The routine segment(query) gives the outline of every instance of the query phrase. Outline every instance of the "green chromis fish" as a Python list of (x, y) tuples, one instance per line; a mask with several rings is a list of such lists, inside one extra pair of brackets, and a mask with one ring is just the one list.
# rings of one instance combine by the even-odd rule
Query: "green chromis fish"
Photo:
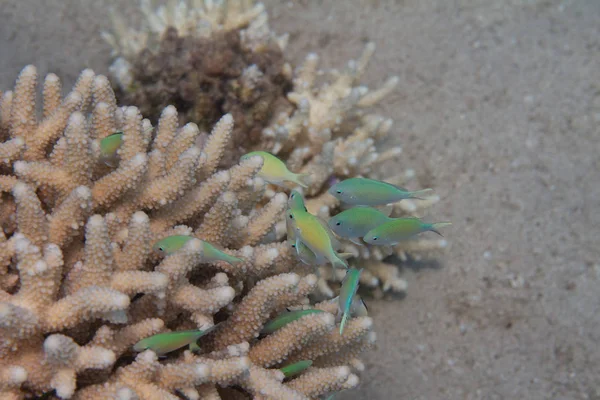
[(100, 160), (105, 164), (110, 167), (115, 167), (118, 163), (118, 157), (117, 152), (123, 142), (123, 131), (118, 131), (102, 139), (99, 144), (100, 150)]
[(368, 232), (378, 226), (392, 219), (388, 216), (391, 211), (391, 207), (384, 212), (371, 207), (355, 207), (341, 212), (330, 218), (328, 224), (331, 230), (338, 236), (348, 239), (354, 243), (361, 245), (360, 239)]
[(133, 350), (137, 352), (141, 352), (149, 349), (155, 352), (158, 356), (162, 356), (168, 353), (195, 342), (201, 337), (214, 329), (217, 325), (205, 330), (189, 330), (185, 331), (160, 333), (141, 340), (133, 346)]
[(417, 191), (409, 191), (403, 188), (381, 181), (364, 178), (350, 178), (331, 186), (328, 192), (339, 200), (350, 205), (358, 205), (371, 206), (384, 205), (397, 202), (404, 199), (422, 199), (421, 196), (431, 191), (433, 189), (425, 189)]
[(335, 250), (339, 243), (337, 243), (325, 222), (321, 220), (317, 217), (307, 212), (302, 212), (289, 210), (287, 214), (287, 218), (292, 219), (295, 227), (296, 239), (296, 247), (298, 250), (300, 241), (313, 252), (316, 257), (317, 264), (320, 264), (327, 260), (331, 263), (334, 268), (348, 268), (347, 263), (337, 255)]
[(292, 182), (303, 187), (308, 187), (308, 182), (309, 174), (296, 174), (291, 172), (282, 161), (270, 153), (262, 151), (255, 151), (246, 154), (241, 157), (241, 161), (254, 156), (260, 156), (263, 160), (263, 166), (257, 175), (270, 183), (280, 186), (284, 186), (283, 183), (287, 181)]
[[(183, 247), (189, 240), (194, 239), (194, 236), (184, 235), (172, 235), (160, 240), (154, 244), (153, 249), (162, 254), (168, 255), (172, 254)], [(232, 265), (236, 265), (244, 260), (230, 255), (218, 249), (206, 241), (203, 241), (203, 260), (208, 261), (224, 261)]]
[(434, 232), (441, 236), (443, 236), (437, 229), (452, 224), (449, 222), (426, 223), (417, 218), (396, 218), (369, 231), (362, 239), (367, 243), (377, 245), (395, 245), (402, 241), (410, 239), (416, 235), (423, 232), (430, 231)]
[(358, 289), (360, 276), (362, 272), (362, 269), (351, 268), (347, 272), (341, 286), (338, 304), (339, 311), (342, 313), (342, 317), (340, 325), (340, 335), (342, 335), (346, 323), (351, 311), (351, 307), (355, 296)]
[(105, 158), (109, 158), (115, 156), (118, 150), (123, 142), (123, 131), (118, 131), (104, 138), (100, 142), (100, 153), (101, 157)]
[(279, 315), (270, 321), (266, 323), (261, 331), (262, 334), (270, 334), (290, 323), (295, 321), (307, 315), (325, 312), (317, 309), (306, 309), (308, 310), (303, 310), (287, 311)]
[(313, 362), (310, 360), (302, 360), (295, 363), (288, 365), (279, 369), (284, 374), (285, 378), (289, 378), (299, 374), (311, 366)]

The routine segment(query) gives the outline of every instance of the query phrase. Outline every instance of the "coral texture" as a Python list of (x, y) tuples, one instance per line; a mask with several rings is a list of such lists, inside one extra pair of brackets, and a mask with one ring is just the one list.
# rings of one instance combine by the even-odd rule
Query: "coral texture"
[[(396, 184), (406, 184), (415, 174), (411, 169), (392, 175), (386, 174), (386, 163), (397, 161), (403, 150), (395, 144), (391, 144), (392, 120), (370, 112), (369, 108), (380, 102), (393, 91), (399, 79), (391, 76), (379, 89), (370, 90), (359, 82), (375, 49), (374, 43), (369, 43), (360, 58), (350, 61), (343, 70), (322, 71), (318, 67), (318, 56), (312, 52), (295, 71), (281, 56), (287, 42), (287, 35), (278, 36), (269, 29), (267, 14), (262, 5), (251, 1), (211, 2), (199, 0), (172, 2), (153, 10), (149, 2), (142, 2), (144, 22), (139, 31), (127, 26), (115, 15), (114, 32), (104, 34), (116, 57), (111, 68), (118, 90), (126, 94), (125, 99), (136, 97), (135, 106), (157, 108), (156, 98), (165, 94), (155, 94), (158, 82), (136, 78), (143, 75), (141, 68), (151, 60), (169, 60), (161, 74), (181, 76), (179, 71), (192, 69), (202, 75), (206, 69), (197, 65), (209, 65), (221, 71), (231, 68), (229, 55), (234, 42), (239, 53), (234, 58), (242, 64), (253, 62), (238, 79), (242, 92), (221, 91), (236, 104), (250, 104), (240, 100), (239, 93), (252, 93), (252, 105), (277, 103), (280, 107), (269, 107), (269, 114), (257, 120), (248, 107), (241, 113), (219, 101), (212, 103), (215, 118), (231, 110), (237, 123), (242, 120), (243, 129), (238, 131), (228, 151), (233, 157), (245, 151), (258, 150), (269, 151), (284, 160), (291, 171), (312, 174), (311, 186), (304, 191), (309, 211), (326, 219), (337, 212), (341, 206), (336, 199), (324, 192), (331, 184), (346, 177), (361, 176), (384, 180)], [(390, 248), (362, 246), (347, 242), (341, 250), (357, 256), (351, 262), (366, 269), (361, 277), (361, 284), (372, 289), (377, 297), (388, 291), (404, 292), (407, 284), (401, 277), (397, 265), (382, 261), (393, 254), (402, 261), (445, 248), (448, 243), (443, 239), (419, 239)], [(434, 195), (424, 200), (406, 200), (395, 205), (392, 216), (422, 216), (426, 208), (440, 200)], [(339, 281), (345, 272), (323, 267), (319, 271), (319, 291), (330, 298), (334, 293), (326, 280)], [(172, 101), (187, 96), (190, 80), (188, 73), (183, 80), (168, 83), (168, 100), (163, 97), (161, 101)], [(196, 90), (185, 109), (205, 108), (207, 96), (215, 91), (207, 88)], [(214, 80), (210, 87), (231, 88), (231, 78), (225, 74)], [(184, 123), (195, 122), (200, 125), (213, 120), (187, 113), (182, 115)], [(285, 234), (285, 223), (281, 221), (276, 225), (275, 240), (281, 240)], [(224, 43), (224, 37), (230, 42), (215, 57), (212, 51)], [(274, 196), (278, 189), (266, 186), (265, 197)], [(224, 157), (224, 168), (233, 164), (235, 158)], [(286, 101), (274, 100), (274, 84), (278, 97), (285, 96)], [(254, 182), (258, 191), (263, 190), (262, 182)], [(170, 51), (183, 52), (187, 57), (173, 55)], [(189, 54), (197, 54), (198, 58), (190, 58)], [(287, 79), (293, 83), (288, 88)], [(130, 82), (136, 82), (132, 90)]]
[[(72, 91), (63, 99), (57, 94), (61, 84), (54, 74), (44, 80), (43, 118), (37, 121), (35, 100), (37, 73), (32, 65), (21, 71), (14, 89), (2, 95), (0, 128), (2, 132), (2, 230), (0, 250), (0, 397), (17, 399), (52, 392), (60, 398), (96, 399), (107, 398), (174, 399), (178, 396), (219, 398), (220, 388), (229, 387), (258, 398), (305, 399), (355, 386), (359, 379), (349, 369), (359, 351), (374, 344), (371, 318), (354, 318), (343, 338), (335, 335), (336, 316), (331, 312), (309, 315), (264, 338), (258, 336), (265, 322), (289, 307), (308, 307), (308, 297), (317, 287), (316, 271), (300, 263), (286, 244), (269, 238), (275, 224), (281, 219), (287, 198), (283, 192), (265, 200), (257, 174), (263, 159), (254, 157), (222, 170), (218, 168), (233, 132), (234, 120), (228, 113), (219, 120), (201, 149), (194, 144), (200, 130), (194, 123), (178, 126), (176, 108), (166, 107), (154, 129), (135, 107), (118, 107), (107, 78), (85, 69)], [(132, 344), (158, 332), (209, 327), (219, 323), (218, 328), (200, 342), (200, 352), (183, 351), (159, 360), (153, 352), (132, 353)], [(315, 362), (311, 372), (323, 377), (306, 382), (287, 380), (277, 368), (293, 359), (310, 356)], [(182, 249), (162, 258), (152, 250), (152, 243), (174, 233), (195, 235)], [(204, 239), (245, 261), (237, 265), (203, 259)], [(117, 131), (124, 132), (116, 163), (108, 163), (101, 151), (101, 140)]]

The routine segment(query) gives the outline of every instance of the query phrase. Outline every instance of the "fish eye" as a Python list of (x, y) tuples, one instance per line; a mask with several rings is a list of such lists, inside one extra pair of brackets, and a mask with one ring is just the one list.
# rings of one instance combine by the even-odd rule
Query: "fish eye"
[(373, 237), (374, 242), (375, 241), (379, 238), (375, 236), (376, 237)]
[(339, 194), (342, 194), (342, 191), (340, 190), (335, 191)]
[(289, 214), (289, 218), (292, 219), (293, 219), (293, 215), (291, 214)]
[(160, 246), (159, 249), (159, 251), (162, 251), (160, 252), (164, 251), (164, 247)]
[(341, 224), (341, 222), (337, 222), (336, 225), (336, 226), (340, 226)]

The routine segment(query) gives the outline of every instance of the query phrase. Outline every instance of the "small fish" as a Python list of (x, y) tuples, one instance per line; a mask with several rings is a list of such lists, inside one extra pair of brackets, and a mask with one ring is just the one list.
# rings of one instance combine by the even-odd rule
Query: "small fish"
[(139, 341), (133, 346), (133, 350), (137, 352), (141, 352), (149, 349), (155, 352), (159, 356), (161, 356), (197, 341), (201, 337), (214, 329), (216, 325), (205, 330), (194, 330), (160, 333), (146, 338)]
[(339, 236), (350, 240), (354, 243), (362, 245), (360, 239), (368, 232), (378, 226), (392, 219), (386, 213), (371, 207), (354, 207), (341, 212), (330, 218), (328, 224), (332, 231)]
[(289, 181), (304, 187), (308, 187), (308, 182), (309, 174), (295, 174), (288, 170), (285, 164), (278, 158), (268, 152), (260, 151), (255, 151), (246, 154), (241, 157), (241, 160), (247, 159), (254, 156), (260, 156), (263, 160), (263, 166), (257, 175), (264, 179), (265, 181), (282, 187), (285, 181)]
[(358, 289), (360, 276), (362, 272), (362, 269), (351, 268), (347, 272), (344, 278), (340, 292), (338, 306), (339, 310), (342, 314), (342, 317), (340, 325), (340, 335), (342, 335), (345, 325), (351, 311), (351, 307), (355, 296)]
[(293, 376), (297, 375), (305, 370), (311, 366), (313, 362), (310, 360), (302, 360), (295, 363), (288, 365), (279, 369), (284, 374), (285, 378), (289, 378)]
[(122, 131), (118, 131), (104, 138), (100, 142), (100, 153), (101, 157), (108, 158), (112, 157), (116, 155), (117, 151), (123, 142), (123, 137), (124, 133)]
[[(292, 190), (288, 200), (288, 209), (297, 213), (308, 213), (302, 194), (295, 190)], [(287, 237), (288, 243), (294, 247), (296, 240), (295, 228), (296, 227), (293, 219), (287, 218), (286, 223)], [(329, 225), (321, 217), (315, 216), (328, 233), (334, 249), (337, 250), (341, 248), (341, 244), (329, 227)], [(303, 247), (298, 247), (298, 251)]]
[(272, 333), (288, 324), (297, 320), (304, 316), (312, 314), (321, 313), (325, 311), (314, 309), (306, 309), (308, 310), (303, 310), (287, 311), (279, 315), (270, 321), (266, 323), (261, 331), (262, 334), (268, 334)]
[(452, 224), (449, 222), (426, 223), (417, 218), (396, 218), (381, 225), (373, 229), (366, 234), (363, 239), (367, 243), (377, 245), (395, 245), (404, 240), (407, 240), (422, 232), (431, 231), (443, 236), (437, 229)]
[(117, 152), (123, 142), (123, 131), (117, 131), (101, 140), (99, 145), (100, 149), (100, 160), (105, 164), (110, 167), (115, 167), (118, 163), (118, 156)]
[[(184, 235), (171, 235), (155, 243), (153, 247), (154, 250), (166, 255), (172, 254), (183, 247), (189, 240), (194, 239), (194, 236)], [(224, 261), (232, 265), (236, 265), (244, 260), (228, 254), (218, 249), (206, 241), (203, 241), (203, 260), (208, 262), (213, 261)]]
[(331, 187), (327, 192), (346, 204), (370, 206), (384, 205), (397, 202), (404, 199), (422, 199), (421, 196), (433, 190), (431, 189), (425, 189), (417, 191), (409, 191), (403, 188), (381, 181), (364, 178), (350, 178), (336, 184)]
[(348, 268), (347, 263), (337, 255), (335, 250), (339, 244), (334, 240), (333, 235), (328, 226), (321, 220), (317, 217), (307, 212), (289, 210), (287, 214), (287, 218), (292, 219), (296, 232), (296, 247), (298, 250), (300, 241), (309, 248), (315, 255), (317, 263), (320, 264), (326, 259), (331, 263), (334, 268)]

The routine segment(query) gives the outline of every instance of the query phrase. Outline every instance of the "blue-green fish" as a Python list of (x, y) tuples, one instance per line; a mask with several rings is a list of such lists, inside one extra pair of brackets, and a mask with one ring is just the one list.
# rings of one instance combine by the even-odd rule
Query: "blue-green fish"
[(449, 222), (426, 223), (417, 218), (396, 218), (377, 227), (368, 232), (362, 239), (367, 243), (377, 245), (396, 245), (402, 241), (410, 239), (422, 232), (431, 231), (443, 236), (437, 229), (452, 224)]
[[(168, 255), (172, 254), (183, 247), (188, 241), (194, 239), (194, 236), (184, 235), (172, 235), (160, 240), (154, 244), (153, 249), (162, 254)], [(203, 260), (208, 262), (217, 261), (224, 261), (232, 265), (236, 265), (244, 260), (228, 254), (216, 248), (206, 241), (202, 241), (203, 245)]]
[(261, 177), (267, 182), (280, 186), (284, 186), (283, 184), (287, 181), (292, 182), (306, 188), (308, 185), (309, 174), (296, 174), (289, 171), (285, 163), (275, 156), (267, 152), (261, 151), (256, 151), (245, 154), (241, 158), (242, 161), (251, 157), (258, 156), (263, 159), (263, 165), (257, 176)]
[(288, 365), (279, 369), (284, 374), (285, 378), (289, 378), (299, 374), (311, 366), (313, 362), (310, 360), (302, 360), (295, 363)]
[(189, 330), (185, 331), (160, 333), (146, 338), (139, 341), (133, 346), (133, 350), (137, 352), (141, 352), (149, 349), (156, 353), (159, 357), (197, 341), (201, 337), (214, 329), (217, 325), (205, 330)]
[(306, 309), (308, 310), (303, 310), (287, 311), (278, 315), (278, 316), (266, 323), (261, 331), (262, 334), (270, 334), (290, 323), (295, 321), (307, 315), (325, 312), (317, 309)]
[(359, 239), (372, 229), (392, 219), (389, 216), (390, 208), (387, 213), (371, 207), (354, 207), (341, 212), (330, 218), (328, 225), (335, 234), (341, 237), (346, 238), (357, 244), (362, 245)]
[(339, 310), (342, 314), (342, 317), (340, 325), (340, 335), (342, 335), (347, 320), (350, 314), (353, 301), (359, 286), (359, 282), (360, 276), (363, 270), (362, 269), (350, 268), (347, 272), (344, 278), (340, 292), (338, 306)]
[(327, 192), (346, 204), (371, 206), (384, 205), (397, 202), (404, 199), (423, 199), (419, 196), (422, 196), (433, 189), (425, 189), (417, 191), (409, 191), (401, 187), (396, 186), (386, 182), (365, 178), (350, 178), (333, 185)]
[(287, 218), (291, 219), (295, 229), (296, 239), (296, 249), (298, 249), (301, 242), (313, 252), (316, 257), (317, 264), (320, 265), (327, 259), (335, 268), (348, 268), (347, 263), (337, 255), (335, 250), (338, 245), (327, 225), (317, 217), (307, 212), (300, 211), (288, 210), (287, 214)]

